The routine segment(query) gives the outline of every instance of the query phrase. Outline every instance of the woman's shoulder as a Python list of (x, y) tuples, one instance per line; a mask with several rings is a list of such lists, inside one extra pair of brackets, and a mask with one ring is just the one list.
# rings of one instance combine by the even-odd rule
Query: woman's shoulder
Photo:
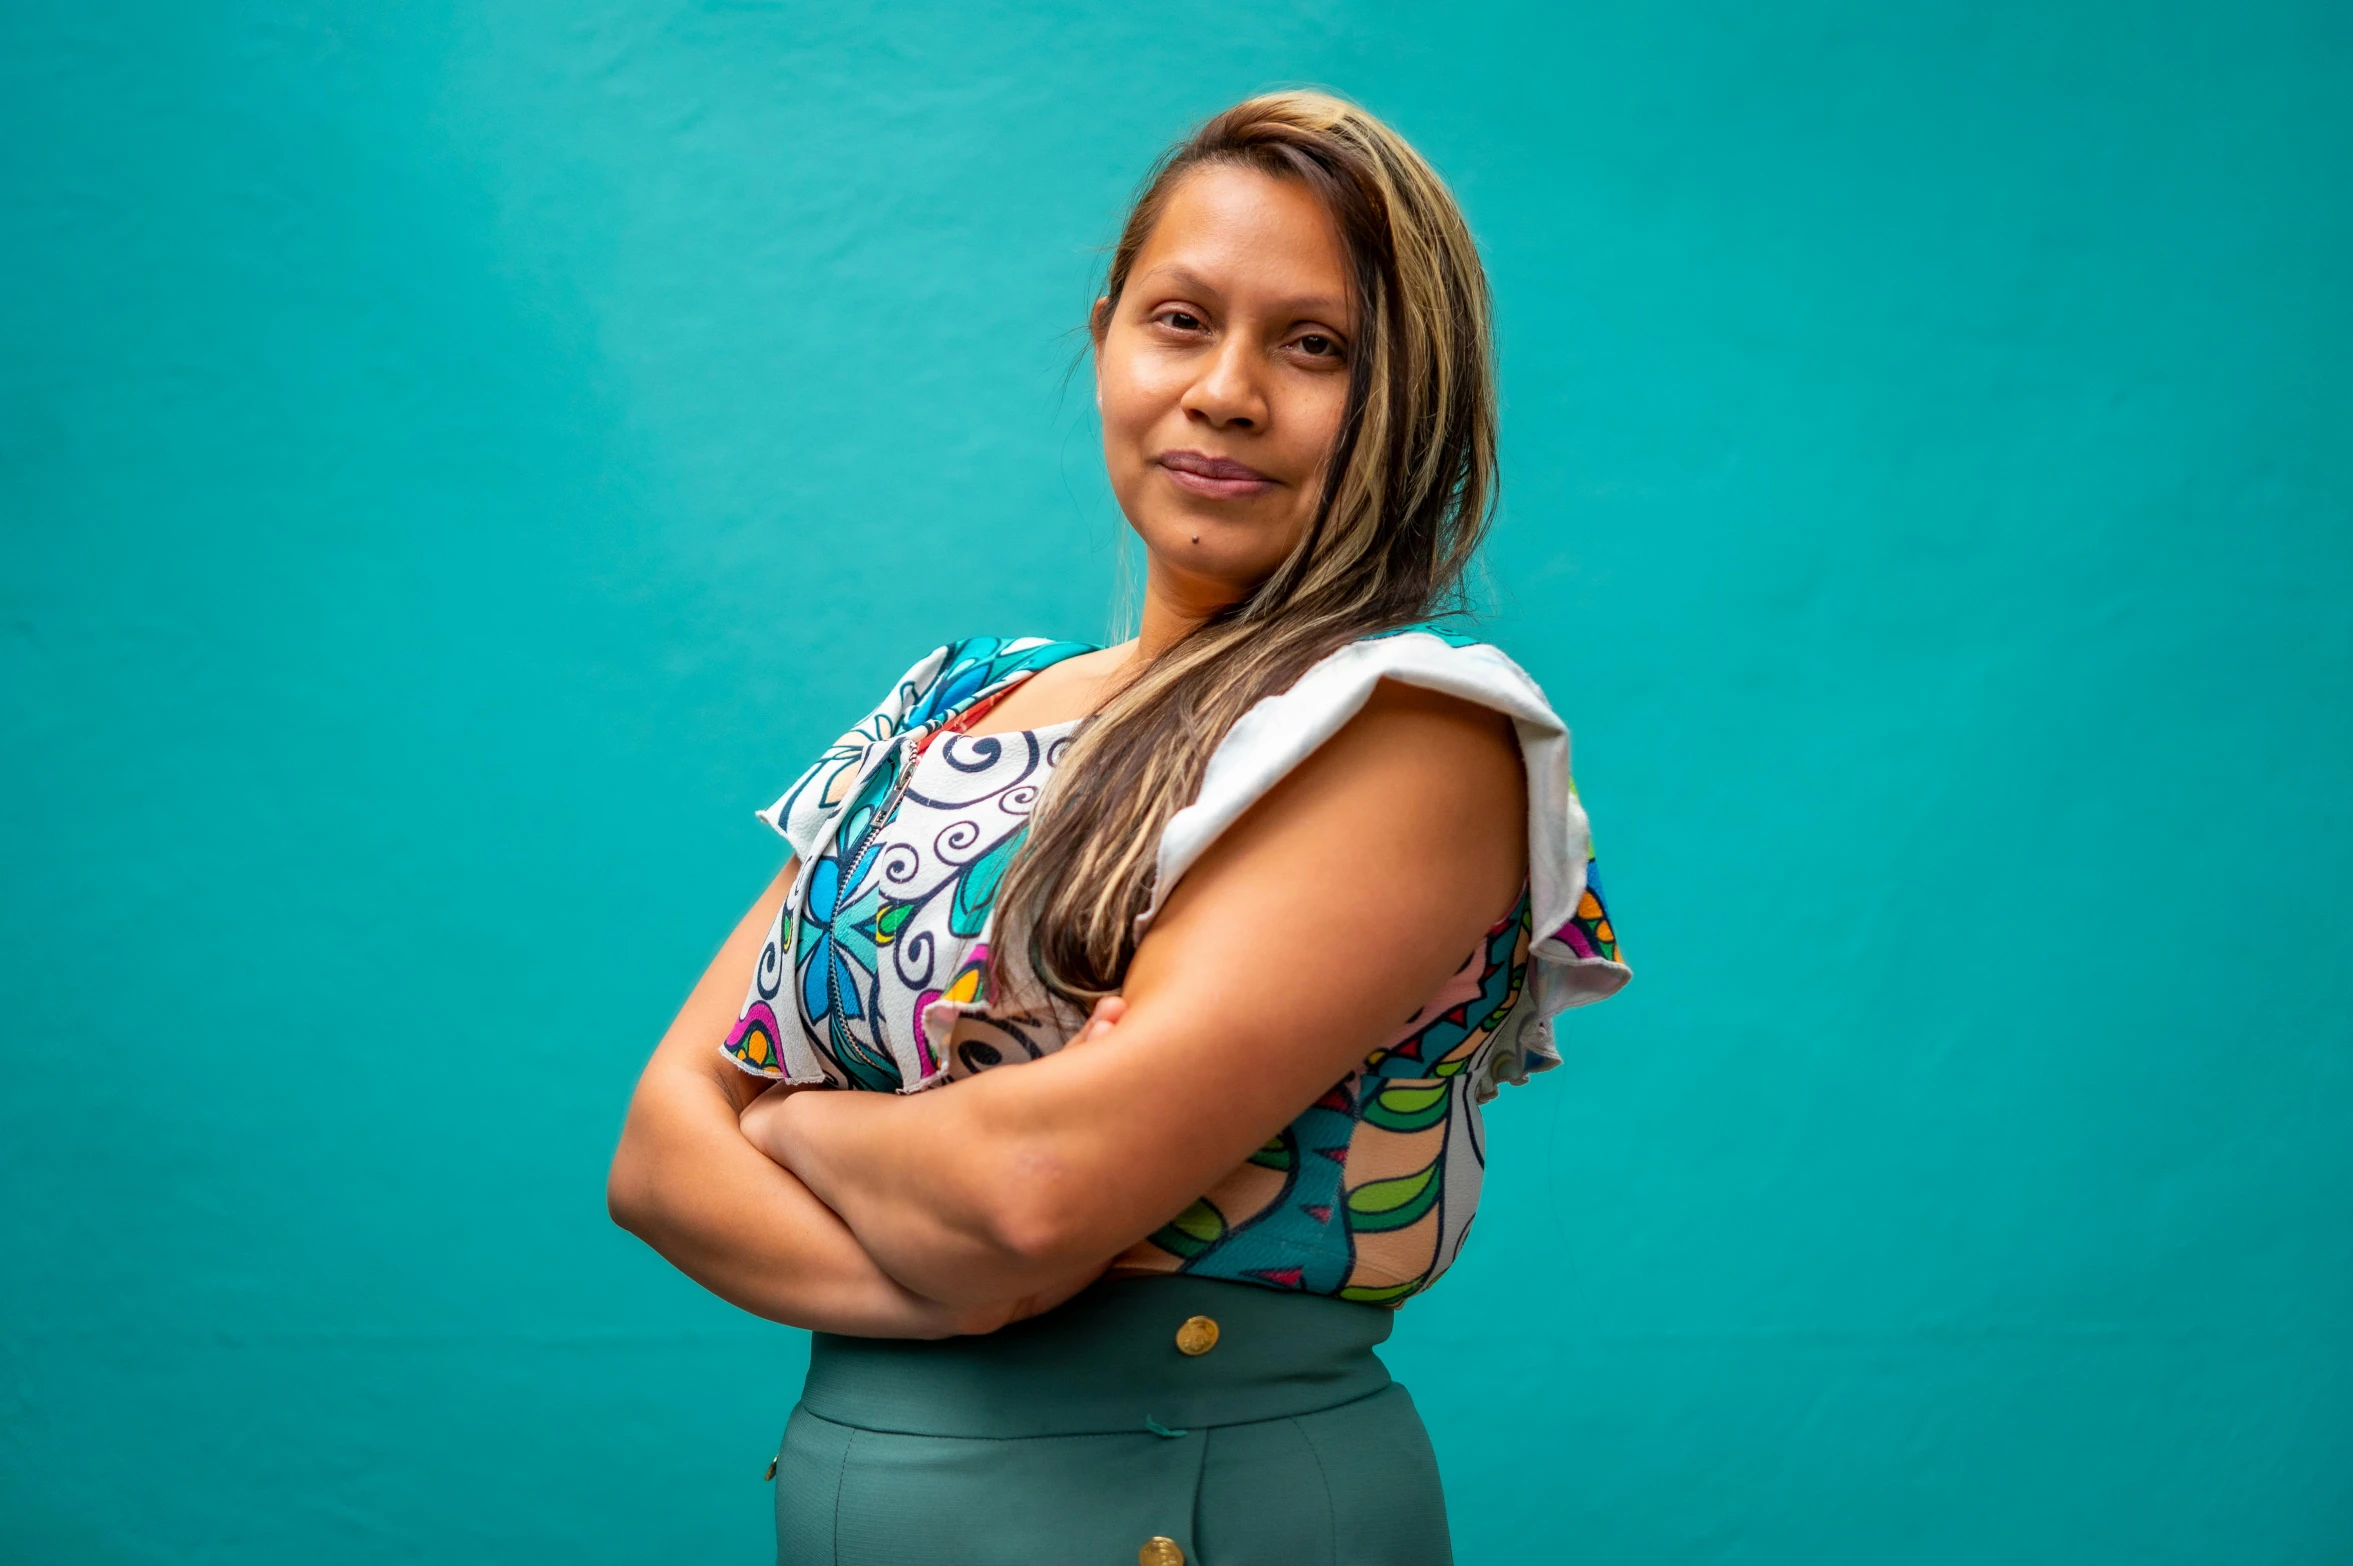
[(1556, 1011), (1613, 993), (1627, 976), (1591, 875), (1591, 834), (1571, 773), (1568, 728), (1535, 680), (1500, 647), (1456, 623), (1425, 621), (1354, 638), (1319, 660), (1289, 687), (1252, 705), (1213, 751), (1194, 799), (1170, 819), (1158, 847), (1153, 898), (1140, 923), (1148, 923), (1169, 891), (1218, 835), (1299, 764), (1361, 715), (1426, 751), (1446, 750), (1487, 775), (1493, 762), (1516, 756), (1526, 808), (1527, 856), (1536, 976), (1531, 991), (1534, 1026), (1520, 1037), (1504, 1075), (1510, 1081), (1557, 1062), (1548, 1019)]
[[(1455, 729), (1471, 747), (1508, 753), (1511, 738), (1531, 768), (1549, 771), (1556, 760), (1565, 783), (1565, 729), (1532, 679), (1499, 649), (1453, 624), (1425, 622), (1380, 631), (1348, 641), (1316, 662), (1286, 689), (1256, 701), (1232, 726), (1212, 751), (1193, 800), (1172, 817), (1162, 839), (1157, 886), (1168, 889), (1216, 835), (1360, 715), (1413, 743)], [(1555, 736), (1560, 744), (1557, 759), (1544, 741)], [(1505, 735), (1498, 718), (1511, 720), (1513, 733)]]
[[(1431, 621), (1384, 629), (1348, 641), (1313, 664), (1286, 689), (1257, 701), (1234, 725), (1210, 760), (1213, 776), (1221, 765), (1257, 771), (1270, 761), (1283, 770), (1308, 754), (1374, 703), (1386, 682), (1446, 697), (1512, 719), (1524, 738), (1533, 731), (1565, 732), (1565, 726), (1534, 679), (1498, 645), (1455, 623)], [(1381, 708), (1398, 703), (1395, 695), (1380, 698)]]
[(1373, 684), (1343, 732), (1364, 730), (1384, 748), (1429, 746), (1443, 753), (1461, 754), (1466, 749), (1517, 757), (1509, 720), (1492, 705), (1450, 692), (1383, 676)]
[(1432, 621), (1386, 629), (1357, 638), (1325, 662), (1335, 665), (1320, 682), (1301, 681), (1311, 698), (1298, 716), (1312, 721), (1321, 715), (1344, 717), (1347, 730), (1366, 730), (1385, 749), (1406, 749), (1421, 765), (1444, 766), (1449, 760), (1509, 758), (1516, 770), (1517, 752), (1508, 715), (1492, 698), (1492, 687), (1534, 685), (1501, 649), (1461, 625)]
[(1404, 813), (1451, 836), (1460, 846), (1507, 838), (1518, 831), (1525, 800), (1524, 764), (1511, 719), (1491, 705), (1453, 692), (1384, 677), (1375, 681), (1346, 721), (1298, 762), (1303, 783), (1310, 772), (1323, 780), (1318, 790), (1380, 801), (1382, 810)]

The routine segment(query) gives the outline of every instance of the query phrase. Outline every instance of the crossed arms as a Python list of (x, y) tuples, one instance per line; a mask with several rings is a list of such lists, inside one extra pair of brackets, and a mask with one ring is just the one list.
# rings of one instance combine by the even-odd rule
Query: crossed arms
[(1101, 1006), (1082, 1039), (1050, 1056), (918, 1094), (768, 1089), (718, 1055), (795, 867), (789, 863), (730, 935), (652, 1055), (633, 1098), (607, 1187), (612, 1216), (705, 1287), (749, 1311), (795, 1325), (862, 1336), (931, 1337), (987, 1331), (1060, 1303), (1246, 1158), (1358, 1063), (1439, 987), (1518, 892), (1526, 873), (1525, 778), (1508, 720), (1464, 701), (1384, 681), (1361, 712), (1229, 828), (1175, 887), (1132, 963), (1121, 997)]

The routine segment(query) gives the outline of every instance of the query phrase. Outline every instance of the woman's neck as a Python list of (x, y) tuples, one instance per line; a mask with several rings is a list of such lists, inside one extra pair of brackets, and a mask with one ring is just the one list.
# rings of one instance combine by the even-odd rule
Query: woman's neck
[(1241, 598), (1250, 589), (1166, 568), (1155, 560), (1148, 572), (1136, 639), (1065, 660), (1021, 680), (986, 712), (972, 721), (965, 732), (973, 739), (1044, 727), (1096, 712), (1106, 700), (1131, 684), (1150, 664), (1221, 609)]
[(1152, 662), (1219, 611), (1246, 596), (1251, 585), (1220, 581), (1175, 569), (1154, 558), (1148, 568), (1137, 637), (1132, 656), (1137, 669)]

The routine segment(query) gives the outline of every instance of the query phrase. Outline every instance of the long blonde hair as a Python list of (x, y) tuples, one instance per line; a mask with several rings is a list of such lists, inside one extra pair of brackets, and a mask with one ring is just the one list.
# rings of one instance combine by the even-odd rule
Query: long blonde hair
[(1332, 216), (1350, 260), (1357, 326), (1346, 404), (1315, 515), (1291, 553), (1265, 581), (1169, 647), (1109, 700), (1075, 740), (1004, 879), (997, 906), (999, 980), (1015, 944), (1049, 994), (1083, 1004), (1120, 987), (1135, 948), (1163, 827), (1197, 792), (1210, 754), (1241, 714), (1347, 642), (1458, 606), (1463, 574), (1485, 532), (1496, 481), (1494, 378), (1488, 285), (1466, 222), (1441, 179), (1401, 137), (1360, 107), (1322, 92), (1286, 91), (1250, 98), (1213, 117), (1162, 156), (1145, 180), (1124, 224), (1090, 328), (1099, 348), (1135, 261), (1177, 184), (1203, 165), (1240, 165), (1306, 184)]

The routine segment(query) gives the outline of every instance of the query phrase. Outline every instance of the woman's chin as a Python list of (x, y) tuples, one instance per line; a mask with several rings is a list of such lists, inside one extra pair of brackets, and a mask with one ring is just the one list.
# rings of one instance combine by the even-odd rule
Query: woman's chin
[(1221, 527), (1215, 524), (1180, 524), (1169, 530), (1140, 531), (1154, 567), (1179, 580), (1218, 584), (1225, 601), (1241, 598), (1274, 572), (1286, 551), (1268, 548), (1265, 531), (1229, 523)]

